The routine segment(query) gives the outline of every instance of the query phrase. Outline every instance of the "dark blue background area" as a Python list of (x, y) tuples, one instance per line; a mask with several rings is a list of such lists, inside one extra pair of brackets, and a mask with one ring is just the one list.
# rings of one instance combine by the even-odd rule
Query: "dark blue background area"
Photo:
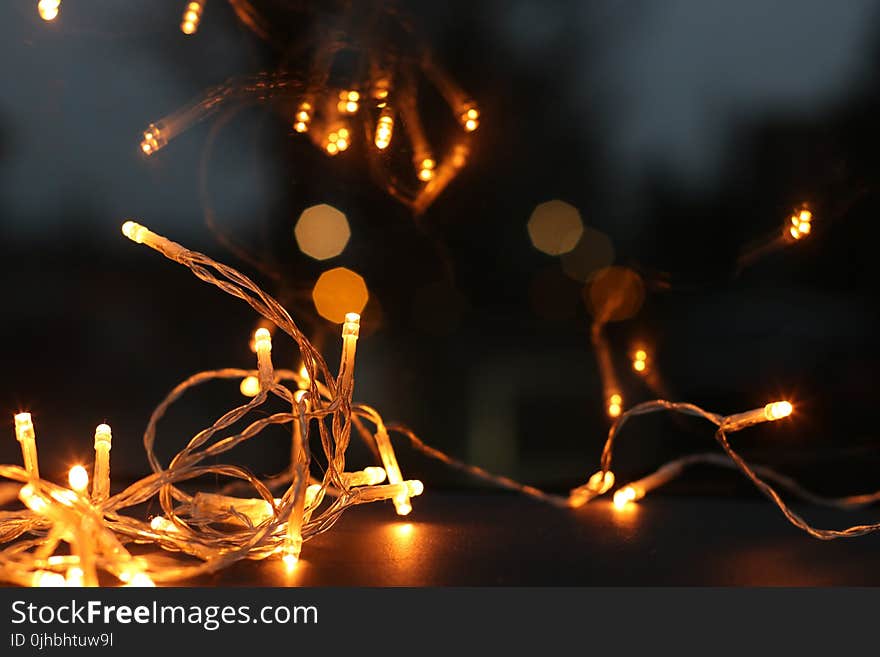
[[(729, 414), (788, 397), (798, 406), (793, 420), (736, 434), (736, 442), (753, 460), (777, 466), (820, 491), (840, 493), (879, 488), (880, 443), (874, 426), (878, 327), (875, 225), (878, 205), (880, 2), (760, 2), (495, 2), (407, 3), (440, 60), (480, 103), (483, 119), (467, 169), (418, 220), (374, 184), (357, 150), (332, 160), (292, 134), (286, 118), (263, 108), (243, 109), (217, 131), (209, 166), (209, 196), (223, 226), (260, 256), (281, 263), (282, 285), (261, 278), (218, 244), (203, 223), (198, 172), (213, 121), (199, 124), (147, 161), (137, 147), (144, 127), (228, 78), (295, 64), (296, 44), (311, 37), (312, 23), (290, 21), (291, 51), (276, 52), (238, 24), (226, 3), (210, 1), (197, 36), (186, 38), (178, 30), (182, 2), (64, 2), (58, 20), (46, 25), (29, 1), (0, 6), (0, 281), (4, 297), (0, 336), (0, 419), (8, 417), (8, 430), (0, 433), (0, 462), (19, 462), (11, 415), (22, 409), (34, 413), (43, 472), (59, 475), (73, 462), (90, 459), (94, 425), (107, 420), (114, 428), (113, 469), (119, 478), (147, 472), (140, 437), (151, 410), (177, 381), (201, 369), (252, 365), (247, 339), (256, 318), (247, 307), (121, 236), (119, 226), (127, 217), (253, 275), (282, 300), (322, 346), (329, 364), (338, 359), (338, 327), (314, 319), (307, 291), (324, 268), (347, 265), (363, 274), (371, 290), (377, 327), (359, 341), (356, 395), (442, 449), (513, 476), (563, 488), (595, 471), (607, 427), (598, 372), (589, 342), (589, 317), (576, 284), (560, 285), (559, 294), (570, 311), (554, 321), (537, 315), (528, 293), (536, 277), (559, 263), (531, 247), (525, 225), (536, 204), (558, 198), (578, 207), (586, 224), (608, 234), (618, 262), (670, 285), (650, 291), (637, 317), (608, 327), (627, 402), (652, 398), (628, 367), (626, 353), (634, 339), (648, 338), (670, 396)], [(682, 453), (713, 448), (711, 428), (689, 420), (647, 418), (632, 422), (621, 440), (615, 469), (624, 480), (639, 475)], [(325, 264), (298, 254), (292, 227), (304, 208), (324, 201), (346, 212), (353, 234), (345, 253)], [(166, 458), (240, 398), (237, 387), (217, 385), (188, 397), (160, 428), (159, 452)], [(805, 200), (815, 208), (815, 234), (735, 275), (737, 256), (747, 244), (779, 231), (791, 209)], [(262, 474), (286, 467), (287, 439), (280, 430), (236, 456)], [(437, 486), (472, 484), (402, 447), (402, 469)], [(677, 489), (718, 492), (745, 490), (732, 473), (694, 471)], [(439, 331), (419, 319), (439, 288), (461, 301)], [(296, 365), (292, 347), (277, 346), (277, 358)], [(278, 22), (289, 15), (270, 2)]]

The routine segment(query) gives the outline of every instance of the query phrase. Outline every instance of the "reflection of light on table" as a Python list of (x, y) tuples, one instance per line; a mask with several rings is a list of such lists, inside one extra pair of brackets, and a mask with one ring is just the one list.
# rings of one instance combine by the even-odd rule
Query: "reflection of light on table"
[(612, 523), (616, 528), (623, 529), (633, 529), (638, 526), (638, 520), (642, 512), (642, 505), (630, 503), (623, 506), (616, 506), (613, 502), (609, 501), (604, 503)]

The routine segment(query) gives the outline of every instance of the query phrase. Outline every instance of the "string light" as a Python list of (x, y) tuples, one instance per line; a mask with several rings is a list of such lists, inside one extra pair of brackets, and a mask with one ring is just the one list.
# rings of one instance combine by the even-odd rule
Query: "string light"
[(31, 416), (28, 412), (19, 413), (14, 416), (15, 430), (16, 438), (20, 444), (25, 469), (30, 477), (35, 478), (39, 478), (39, 471), (36, 446), (35, 432)]
[(94, 473), (94, 481), (92, 487), (92, 500), (96, 503), (101, 503), (109, 496), (110, 488), (110, 468), (109, 461), (112, 439), (112, 434), (110, 426), (106, 424), (101, 424), (96, 427), (94, 439), (95, 458)]
[(183, 33), (187, 35), (194, 34), (198, 29), (201, 17), (203, 11), (204, 1), (198, 1), (194, 0), (187, 3), (184, 11), (180, 28)]
[[(376, 148), (366, 149), (371, 172), (389, 194), (420, 215), (452, 181), (465, 165), (469, 146), (460, 139), (442, 139), (457, 144), (441, 161), (435, 158), (422, 124), (422, 103), (418, 93), (424, 81), (436, 89), (467, 140), (480, 124), (481, 116), (477, 104), (434, 59), (421, 40), (408, 39), (405, 43), (420, 44), (402, 52), (396, 34), (413, 32), (413, 23), (396, 7), (382, 5), (371, 24), (369, 39), (347, 33), (358, 28), (319, 27), (305, 59), (306, 67), (301, 71), (264, 72), (252, 77), (234, 80), (208, 90), (202, 99), (153, 123), (144, 131), (140, 146), (145, 155), (152, 156), (183, 131), (216, 112), (227, 103), (257, 103), (278, 106), (288, 113), (293, 106), (291, 121), (294, 134), (309, 134), (314, 144), (329, 156), (335, 156), (349, 149), (359, 136), (351, 126), (339, 127), (339, 120), (362, 116), (362, 139)], [(391, 147), (395, 121), (390, 104), (392, 100), (402, 115), (402, 127), (414, 157), (414, 171), (405, 176), (395, 169), (398, 158), (379, 158), (375, 156)], [(233, 2), (233, 8), (237, 17), (260, 37), (267, 38), (272, 22), (250, 3)], [(180, 27), (185, 34), (194, 34), (198, 29), (204, 7), (204, 1), (186, 2)], [(351, 72), (339, 80), (337, 59), (343, 52), (357, 60), (344, 67)], [(426, 187), (442, 172), (442, 184)], [(352, 39), (364, 44), (356, 49), (349, 47)], [(408, 148), (402, 139), (394, 139), (403, 149)]]
[[(97, 585), (99, 567), (129, 586), (180, 581), (219, 570), (241, 559), (281, 558), (286, 565), (295, 565), (304, 543), (331, 528), (342, 512), (358, 504), (392, 500), (398, 515), (412, 511), (411, 500), (425, 491), (421, 481), (403, 479), (390, 439), (392, 433), (405, 437), (418, 452), (495, 484), (559, 507), (576, 508), (609, 491), (616, 484), (611, 464), (614, 443), (627, 419), (649, 413), (669, 410), (706, 419), (718, 427), (715, 436), (727, 465), (739, 469), (780, 508), (788, 520), (812, 536), (826, 540), (863, 535), (880, 529), (880, 524), (862, 525), (840, 530), (816, 529), (792, 511), (768, 481), (806, 498), (822, 500), (838, 508), (854, 508), (880, 498), (880, 493), (834, 499), (822, 499), (775, 472), (746, 463), (731, 447), (727, 435), (759, 423), (776, 422), (794, 415), (790, 401), (779, 401), (742, 413), (722, 417), (691, 404), (657, 400), (634, 405), (620, 414), (610, 428), (600, 461), (600, 469), (566, 496), (554, 495), (462, 462), (428, 445), (404, 425), (385, 425), (378, 412), (352, 399), (359, 314), (348, 313), (342, 327), (343, 350), (336, 377), (282, 306), (241, 273), (188, 249), (130, 220), (123, 228), (124, 235), (189, 268), (195, 276), (242, 300), (294, 339), (300, 350), (305, 374), (272, 367), (270, 331), (262, 327), (254, 333), (258, 370), (231, 368), (201, 372), (176, 385), (151, 415), (143, 439), (153, 474), (102, 500), (84, 495), (90, 477), (81, 465), (71, 469), (68, 488), (57, 486), (24, 467), (0, 465), (0, 476), (22, 483), (18, 496), (28, 509), (0, 519), (0, 534), (10, 546), (0, 551), (0, 579), (22, 585)], [(169, 407), (190, 388), (213, 380), (240, 380), (248, 376), (259, 377), (260, 393), (195, 434), (165, 466), (155, 454), (156, 428)], [(294, 430), (291, 466), (285, 476), (264, 482), (240, 466), (218, 463), (218, 458), (272, 426), (289, 424)], [(698, 457), (665, 465), (654, 473), (615, 492), (615, 506), (630, 504), (678, 474)], [(241, 497), (203, 491), (186, 494), (179, 484), (210, 475), (231, 478), (253, 488), (257, 496)], [(356, 435), (375, 446), (381, 465), (346, 471), (346, 454), (354, 426)], [(16, 435), (23, 446), (23, 461), (36, 465), (33, 425), (28, 413), (16, 415)], [(123, 545), (130, 541), (148, 543), (197, 560), (196, 564), (171, 558), (135, 557)], [(320, 480), (311, 484), (309, 435), (317, 430), (324, 453)], [(287, 403), (292, 412), (259, 413), (248, 425), (232, 430), (271, 396)], [(147, 523), (122, 512), (156, 498), (162, 512)], [(110, 430), (104, 424), (96, 429), (96, 475), (105, 468), (97, 466), (97, 450), (109, 450)], [(69, 554), (53, 554), (62, 541), (70, 544)], [(287, 486), (281, 496), (273, 496), (272, 488)]]
[(39, 0), (37, 7), (40, 18), (48, 22), (52, 21), (59, 15), (61, 0)]

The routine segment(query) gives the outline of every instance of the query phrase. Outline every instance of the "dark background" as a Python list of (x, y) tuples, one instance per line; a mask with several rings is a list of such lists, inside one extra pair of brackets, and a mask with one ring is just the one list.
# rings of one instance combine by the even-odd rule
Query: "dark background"
[[(144, 127), (230, 77), (295, 64), (296, 41), (314, 36), (311, 23), (290, 18), (291, 51), (278, 53), (241, 26), (226, 3), (210, 0), (194, 37), (179, 33), (182, 2), (65, 2), (55, 23), (41, 22), (31, 1), (0, 5), (0, 276), (5, 304), (0, 329), (0, 415), (9, 419), (0, 462), (20, 462), (10, 416), (21, 409), (33, 412), (44, 475), (60, 477), (71, 463), (91, 459), (93, 426), (107, 420), (114, 428), (113, 469), (115, 480), (147, 473), (140, 437), (151, 410), (177, 381), (201, 369), (253, 366), (247, 340), (256, 318), (247, 307), (120, 235), (119, 225), (131, 216), (162, 234), (244, 270), (282, 298), (335, 365), (338, 358), (338, 327), (314, 320), (312, 307), (300, 298), (325, 268), (348, 265), (364, 275), (372, 295), (363, 320), (372, 325), (359, 342), (356, 397), (377, 407), (387, 419), (407, 422), (429, 443), (485, 467), (561, 490), (594, 472), (608, 425), (580, 284), (565, 280), (558, 261), (531, 246), (525, 226), (536, 204), (559, 198), (578, 208), (585, 223), (611, 237), (618, 262), (643, 272), (650, 291), (637, 317), (608, 327), (627, 404), (653, 397), (630, 369), (626, 355), (634, 340), (647, 340), (670, 397), (729, 414), (788, 397), (798, 408), (793, 419), (736, 434), (735, 441), (754, 461), (774, 465), (821, 492), (844, 493), (880, 488), (880, 453), (874, 428), (878, 279), (874, 223), (877, 219), (880, 3), (800, 1), (466, 2), (405, 3), (441, 61), (481, 105), (482, 122), (467, 169), (418, 220), (374, 184), (356, 151), (330, 159), (290, 132), (289, 119), (262, 107), (240, 111), (219, 133), (210, 160), (210, 199), (226, 231), (284, 267), (282, 286), (265, 280), (218, 244), (203, 222), (198, 168), (213, 121), (199, 124), (147, 161), (137, 147)], [(640, 476), (672, 457), (713, 447), (711, 426), (678, 418), (650, 417), (632, 422), (623, 437), (614, 469), (622, 480)], [(298, 254), (292, 226), (304, 208), (323, 201), (346, 212), (353, 236), (342, 256), (322, 264)], [(160, 426), (159, 453), (166, 458), (240, 398), (235, 383), (194, 393)], [(735, 274), (736, 257), (748, 244), (779, 232), (790, 211), (806, 200), (815, 210), (814, 235)], [(735, 473), (699, 470), (668, 489), (675, 493), (750, 493)], [(235, 455), (264, 475), (285, 468), (288, 444), (280, 431)], [(401, 446), (403, 472), (438, 488), (475, 485)], [(317, 3), (323, 20), (334, 21), (333, 3)], [(293, 367), (296, 354), (277, 346), (278, 359)]]

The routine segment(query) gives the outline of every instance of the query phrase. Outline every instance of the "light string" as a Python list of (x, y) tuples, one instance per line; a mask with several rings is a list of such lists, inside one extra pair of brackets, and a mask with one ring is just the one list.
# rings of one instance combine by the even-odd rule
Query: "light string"
[[(638, 404), (621, 413), (612, 423), (597, 472), (566, 496), (552, 494), (458, 460), (429, 445), (403, 424), (386, 425), (375, 408), (352, 401), (359, 315), (348, 314), (342, 328), (343, 348), (337, 377), (283, 307), (243, 274), (130, 221), (123, 225), (123, 234), (186, 267), (198, 278), (242, 300), (298, 344), (303, 366), (299, 371), (276, 369), (272, 361), (272, 334), (264, 327), (254, 333), (257, 369), (228, 368), (197, 373), (175, 386), (152, 412), (142, 439), (152, 474), (109, 496), (112, 431), (108, 425), (99, 425), (94, 433), (95, 463), (90, 494), (88, 471), (80, 464), (71, 469), (67, 488), (39, 477), (34, 420), (26, 411), (15, 416), (15, 427), (25, 466), (0, 465), (0, 477), (17, 483), (0, 488), (0, 501), (7, 503), (16, 493), (26, 509), (0, 512), (0, 579), (23, 586), (97, 586), (109, 576), (130, 587), (179, 582), (222, 569), (240, 560), (279, 557), (290, 571), (296, 567), (304, 543), (331, 528), (343, 512), (359, 504), (390, 500), (400, 516), (412, 511), (411, 499), (424, 492), (421, 481), (404, 479), (391, 441), (393, 435), (405, 436), (416, 451), (488, 482), (558, 507), (576, 508), (611, 490), (616, 480), (611, 470), (613, 449), (621, 429), (630, 418), (665, 410), (703, 418), (717, 427), (715, 437), (726, 455), (695, 455), (669, 463), (651, 475), (617, 490), (614, 503), (623, 507), (679, 475), (686, 467), (701, 462), (739, 468), (763, 494), (770, 498), (790, 522), (812, 536), (825, 540), (863, 535), (880, 529), (880, 524), (860, 525), (841, 530), (816, 529), (790, 508), (768, 481), (812, 502), (843, 509), (859, 508), (880, 498), (880, 492), (843, 498), (823, 498), (764, 466), (750, 466), (729, 444), (728, 435), (759, 423), (776, 421), (790, 416), (794, 407), (784, 400), (750, 411), (724, 417), (691, 404), (658, 400)], [(228, 411), (198, 433), (164, 466), (155, 452), (158, 425), (172, 405), (193, 388), (211, 381), (255, 379), (257, 388), (247, 402)], [(264, 480), (239, 465), (213, 463), (213, 459), (260, 435), (264, 429), (277, 425), (291, 428), (291, 465), (282, 475)], [(382, 464), (351, 471), (345, 469), (352, 428)], [(155, 499), (162, 511), (148, 522), (122, 512)], [(208, 475), (232, 481), (217, 492), (184, 490)], [(128, 549), (129, 544), (150, 544), (164, 552), (135, 555)], [(272, 413), (263, 406), (273, 399), (282, 403), (287, 410)], [(243, 487), (252, 490), (251, 497), (231, 496)], [(321, 447), (315, 454), (310, 450), (313, 436)], [(280, 498), (272, 492), (285, 486)]]

